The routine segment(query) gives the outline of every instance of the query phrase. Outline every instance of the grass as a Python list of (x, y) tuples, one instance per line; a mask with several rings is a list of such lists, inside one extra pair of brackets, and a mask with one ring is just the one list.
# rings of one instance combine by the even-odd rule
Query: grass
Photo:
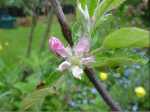
[[(3, 47), (0, 50), (0, 59), (3, 59), (5, 63), (9, 64), (13, 64), (18, 62), (20, 56), (25, 56), (26, 50), (27, 50), (28, 36), (30, 31), (30, 27), (21, 27), (17, 26), (19, 27), (12, 29), (0, 29), (0, 45)], [(33, 42), (32, 48), (35, 52), (39, 50), (40, 44), (41, 39), (44, 33), (46, 26), (45, 22), (41, 21), (39, 21), (35, 31)], [(61, 36), (61, 33), (60, 28), (57, 22), (55, 20), (52, 25), (52, 27), (50, 35), (59, 36)], [(47, 46), (46, 49), (48, 49), (48, 45), (45, 46)]]

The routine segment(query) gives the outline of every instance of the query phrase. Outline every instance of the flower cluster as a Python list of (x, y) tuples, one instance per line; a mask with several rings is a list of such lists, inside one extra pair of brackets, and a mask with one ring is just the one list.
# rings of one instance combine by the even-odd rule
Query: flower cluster
[(89, 38), (85, 37), (80, 38), (79, 40), (73, 48), (69, 47), (69, 46), (65, 48), (64, 46), (59, 39), (55, 37), (51, 37), (49, 40), (49, 45), (52, 52), (59, 56), (60, 56), (64, 58), (64, 60), (58, 67), (58, 69), (59, 71), (70, 70), (75, 78), (81, 79), (81, 76), (83, 72), (83, 67), (85, 66), (89, 66), (90, 64), (94, 62), (94, 57), (89, 54), (90, 48), (90, 43)]

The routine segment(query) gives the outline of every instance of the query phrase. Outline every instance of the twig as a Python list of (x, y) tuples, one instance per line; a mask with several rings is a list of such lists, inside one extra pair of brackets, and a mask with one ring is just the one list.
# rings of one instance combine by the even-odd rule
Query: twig
[[(110, 108), (113, 111), (121, 111), (121, 108), (114, 102), (113, 101), (111, 97), (108, 93), (106, 89), (104, 87), (102, 83), (97, 80), (96, 75), (94, 72), (95, 71), (91, 68), (86, 67), (84, 70), (84, 71), (89, 79), (93, 84), (106, 103)], [(61, 25), (62, 31), (64, 35), (65, 38), (72, 47), (73, 45), (73, 44), (71, 32), (70, 28), (69, 28), (67, 23), (63, 12), (58, 0), (50, 0), (50, 1), (55, 12)]]
[(53, 8), (54, 8), (54, 10), (57, 16), (59, 22), (61, 26), (62, 32), (64, 36), (65, 40), (66, 39), (72, 48), (73, 44), (73, 43), (71, 31), (68, 24), (67, 23), (62, 9), (60, 4), (58, 0), (50, 0), (51, 3)]
[(121, 111), (120, 107), (113, 101), (111, 97), (108, 93), (106, 89), (105, 89), (103, 84), (101, 82), (97, 81), (96, 75), (93, 70), (94, 69), (86, 67), (84, 70), (84, 71), (89, 79), (93, 84), (99, 93), (103, 98), (105, 102), (109, 105), (112, 111)]

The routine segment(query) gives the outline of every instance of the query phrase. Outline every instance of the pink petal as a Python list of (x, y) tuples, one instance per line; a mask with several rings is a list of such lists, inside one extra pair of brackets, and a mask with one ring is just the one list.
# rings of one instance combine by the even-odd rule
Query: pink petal
[(59, 39), (55, 37), (51, 37), (49, 40), (49, 46), (52, 51), (58, 55), (62, 56), (63, 57), (67, 57), (67, 52), (64, 46)]
[(89, 38), (85, 37), (81, 37), (83, 38), (80, 38), (77, 44), (77, 46), (76, 44), (74, 51), (75, 49), (75, 54), (79, 55), (85, 53), (89, 52), (90, 48), (90, 42)]
[(89, 65), (94, 62), (95, 62), (95, 58), (92, 56), (88, 57), (86, 57), (81, 59), (81, 63), (85, 65)]
[(68, 61), (65, 61), (61, 63), (58, 68), (59, 71), (63, 71), (69, 68), (71, 65)]

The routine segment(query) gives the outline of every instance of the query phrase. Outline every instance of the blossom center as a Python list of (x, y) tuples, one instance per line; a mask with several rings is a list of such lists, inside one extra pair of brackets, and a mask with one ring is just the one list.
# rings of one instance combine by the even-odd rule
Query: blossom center
[(73, 65), (80, 65), (80, 58), (76, 56), (71, 56), (69, 60)]

